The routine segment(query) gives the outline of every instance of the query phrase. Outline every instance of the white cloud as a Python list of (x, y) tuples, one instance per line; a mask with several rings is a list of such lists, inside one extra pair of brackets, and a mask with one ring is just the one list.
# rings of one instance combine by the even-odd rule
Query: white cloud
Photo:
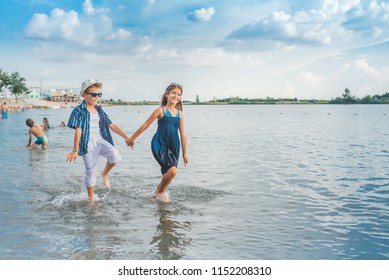
[(317, 85), (324, 81), (325, 79), (325, 77), (319, 75), (315, 75), (314, 73), (307, 71), (303, 71), (300, 73), (300, 77), (303, 81), (303, 83), (308, 83), (313, 85)]
[(379, 71), (373, 67), (369, 65), (366, 58), (360, 58), (362, 59), (358, 59), (354, 60), (354, 65), (358, 68), (363, 70), (363, 71), (371, 76), (375, 76), (379, 74)]
[(25, 28), (24, 33), (27, 38), (50, 40), (62, 40), (80, 43), (83, 45), (94, 45), (98, 39), (111, 41), (116, 40), (124, 40), (130, 37), (131, 32), (121, 28), (116, 31), (112, 30), (112, 19), (106, 14), (110, 11), (104, 8), (96, 9), (93, 6), (91, 0), (86, 0), (82, 6), (85, 15), (80, 17), (77, 12), (71, 10), (67, 12), (57, 8), (53, 9), (49, 15), (43, 14), (34, 14), (30, 21), (28, 23)]
[(262, 58), (244, 53), (241, 54), (228, 52), (221, 48), (194, 48), (180, 53), (183, 63), (191, 67), (218, 67), (221, 65), (229, 65), (229, 67), (237, 66), (242, 67), (246, 69), (250, 69), (262, 66), (264, 62)]
[(316, 9), (303, 10), (292, 13), (288, 13), (284, 11), (274, 11), (264, 18), (247, 24), (230, 33), (227, 39), (233, 39), (238, 41), (259, 40), (269, 40), (288, 43), (289, 44), (311, 44), (328, 45), (334, 43), (340, 44), (359, 34), (368, 37), (386, 39), (389, 35), (389, 3), (384, 2), (372, 1), (367, 5), (359, 0), (340, 1), (330, 0), (322, 0), (320, 6)]
[(156, 0), (147, 0), (147, 5), (144, 7), (142, 9), (143, 14), (147, 15), (150, 14), (156, 2)]
[(337, 13), (339, 10), (339, 1), (335, 0), (324, 0), (322, 6), (323, 11), (327, 12), (325, 13), (333, 14)]
[(94, 37), (93, 32), (91, 33), (92, 26), (88, 24), (82, 24), (78, 18), (78, 14), (74, 11), (65, 12), (60, 9), (53, 9), (48, 17), (46, 14), (34, 14), (32, 18), (28, 23), (25, 29), (25, 35), (30, 38), (41, 39), (47, 39), (56, 40), (61, 39), (79, 42), (84, 42), (88, 43), (92, 41)]
[(86, 15), (90, 15), (94, 13), (95, 11), (94, 7), (91, 2), (90, 0), (86, 0), (82, 5), (83, 11)]
[(85, 0), (85, 1), (82, 5), (83, 12), (87, 15), (89, 16), (90, 15), (101, 14), (105, 14), (109, 12), (109, 9), (103, 8), (96, 9), (93, 5), (91, 0)]
[(293, 15), (288, 14), (283, 11), (275, 11), (268, 17), (262, 20), (248, 24), (231, 33), (227, 38), (242, 40), (251, 40), (255, 39), (281, 41), (290, 43), (321, 44), (330, 44), (332, 41), (333, 32), (332, 27), (329, 23), (328, 15), (322, 11), (311, 10), (307, 12), (302, 11), (298, 12)]
[(148, 53), (152, 50), (153, 46), (152, 43), (148, 42), (146, 42), (141, 45), (141, 46), (137, 48), (137, 53), (141, 55), (147, 54)]
[(289, 82), (286, 82), (284, 88), (284, 97), (289, 98), (295, 97), (296, 90), (295, 89)]
[(121, 11), (125, 10), (126, 8), (126, 6), (121, 4), (119, 5), (118, 6), (118, 10)]
[(27, 37), (28, 37), (49, 38), (50, 34), (50, 30), (47, 27), (49, 19), (47, 15), (45, 14), (34, 14), (33, 17), (28, 24), (25, 30), (25, 33)]
[(349, 69), (350, 68), (350, 64), (349, 63), (345, 63), (341, 66), (340, 71), (345, 71)]
[(212, 18), (215, 14), (216, 11), (214, 7), (210, 7), (208, 8), (203, 8), (196, 10), (193, 11), (188, 14), (188, 20), (195, 22), (204, 22), (212, 20)]
[(388, 36), (389, 34), (387, 31), (389, 27), (389, 3), (383, 2), (371, 1), (366, 9), (359, 5), (351, 7), (347, 12), (347, 17), (343, 23), (343, 26), (348, 29), (361, 34), (367, 37), (381, 37)]
[(123, 29), (120, 29), (116, 32), (114, 32), (106, 36), (106, 39), (109, 40), (123, 40), (127, 39), (131, 36), (131, 32), (128, 31)]

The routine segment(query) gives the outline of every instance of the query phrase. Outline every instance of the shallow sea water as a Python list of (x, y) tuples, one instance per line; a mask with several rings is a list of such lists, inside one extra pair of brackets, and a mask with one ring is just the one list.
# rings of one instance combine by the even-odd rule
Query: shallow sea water
[[(139, 259), (143, 260), (162, 259), (200, 260), (205, 259), (389, 259), (389, 115), (387, 106), (375, 105), (270, 105), (196, 106), (184, 106), (188, 139), (189, 165), (184, 168), (180, 160), (178, 174), (168, 190), (171, 200), (170, 204), (153, 201), (151, 195), (160, 179), (159, 167), (151, 154), (150, 141), (156, 129), (156, 122), (138, 138), (134, 149), (128, 148), (121, 137), (113, 133), (115, 143), (124, 159), (112, 170), (110, 177), (112, 191), (103, 199), (106, 192), (99, 177), (96, 190), (99, 200), (92, 206), (88, 205), (86, 192), (83, 186), (84, 166), (81, 158), (71, 164), (64, 161), (65, 154), (72, 150), (73, 129), (59, 127), (60, 121), (67, 121), (71, 109), (31, 110), (17, 113), (6, 120), (0, 120), (1, 157), (0, 190), (0, 259)], [(105, 108), (111, 119), (129, 134), (135, 131), (147, 118), (155, 106), (125, 106)], [(47, 133), (49, 141), (48, 150), (27, 151), (28, 132), (25, 120), (30, 117), (38, 123), (47, 116), (52, 127)], [(102, 159), (100, 171), (105, 163)]]

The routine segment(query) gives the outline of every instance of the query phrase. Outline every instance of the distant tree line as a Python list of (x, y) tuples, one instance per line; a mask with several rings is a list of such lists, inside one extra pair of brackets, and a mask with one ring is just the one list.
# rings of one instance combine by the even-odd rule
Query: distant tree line
[[(222, 98), (218, 98), (214, 97), (213, 100), (205, 103), (212, 104), (224, 103), (231, 104), (277, 104), (281, 103), (298, 104), (314, 103), (345, 104), (389, 104), (389, 93), (387, 92), (381, 95), (368, 95), (362, 98), (358, 98), (352, 95), (349, 89), (347, 87), (341, 96), (331, 99), (330, 101), (313, 99), (307, 100), (299, 100), (296, 98), (274, 98), (270, 97), (262, 98), (252, 98), (254, 99), (236, 97)], [(0, 68), (0, 93), (7, 89), (10, 91), (11, 95), (15, 96), (16, 102), (19, 95), (30, 93), (25, 83), (27, 81), (18, 72), (8, 73), (4, 71)], [(111, 100), (102, 100), (103, 103), (114, 105), (129, 105), (154, 104), (157, 102), (151, 101), (129, 102), (119, 100), (117, 101)], [(196, 95), (196, 103), (201, 104), (199, 95)]]
[(335, 97), (337, 98), (329, 100), (329, 104), (389, 104), (389, 94), (387, 91), (385, 94), (379, 95), (373, 95), (375, 96), (367, 95), (362, 98), (358, 98), (352, 95), (350, 91), (347, 87), (341, 97)]
[(286, 98), (274, 98), (270, 97), (262, 98), (250, 98), (230, 97), (228, 98), (215, 98), (214, 97), (212, 101), (209, 102), (222, 103), (237, 104), (241, 104), (258, 103), (256, 104), (265, 103), (278, 103), (284, 101), (292, 102), (296, 102), (298, 98), (290, 98), (292, 99)]
[[(272, 104), (287, 103), (291, 104), (304, 103), (323, 103), (323, 101), (315, 100), (317, 99), (303, 100), (299, 100), (296, 98), (275, 98), (271, 97), (261, 98), (244, 98), (236, 97), (222, 98), (218, 98), (214, 97), (213, 100), (208, 102), (210, 104), (224, 103), (231, 104)], [(324, 103), (328, 103), (328, 100), (327, 102)]]
[(19, 73), (17, 72), (10, 73), (4, 72), (1, 68), (0, 71), (0, 93), (4, 91), (2, 90), (8, 89), (12, 95), (16, 96), (15, 97), (16, 102), (19, 95), (29, 93), (29, 91), (25, 83), (26, 82), (25, 78), (21, 77)]

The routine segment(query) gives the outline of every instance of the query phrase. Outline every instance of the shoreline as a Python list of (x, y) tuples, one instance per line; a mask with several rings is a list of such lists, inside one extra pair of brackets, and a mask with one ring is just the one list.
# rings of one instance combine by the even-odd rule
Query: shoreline
[(5, 101), (11, 111), (12, 110), (16, 110), (16, 111), (20, 110), (29, 109), (35, 109), (39, 108), (43, 109), (68, 108), (72, 108), (78, 105), (80, 103), (74, 102), (67, 102), (51, 101), (39, 99), (25, 99), (19, 98), (16, 103), (16, 99), (12, 97), (10, 98), (6, 98), (0, 97), (0, 102), (1, 106)]

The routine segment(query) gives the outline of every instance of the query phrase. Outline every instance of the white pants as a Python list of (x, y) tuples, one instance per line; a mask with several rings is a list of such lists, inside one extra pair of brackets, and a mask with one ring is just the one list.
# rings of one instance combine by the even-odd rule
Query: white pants
[(86, 174), (84, 182), (86, 187), (94, 187), (96, 184), (98, 173), (98, 165), (99, 157), (102, 156), (106, 158), (108, 163), (117, 163), (122, 159), (118, 151), (115, 147), (105, 140), (101, 138), (96, 143), (90, 143), (91, 147), (87, 154), (83, 155), (83, 158), (86, 169)]

